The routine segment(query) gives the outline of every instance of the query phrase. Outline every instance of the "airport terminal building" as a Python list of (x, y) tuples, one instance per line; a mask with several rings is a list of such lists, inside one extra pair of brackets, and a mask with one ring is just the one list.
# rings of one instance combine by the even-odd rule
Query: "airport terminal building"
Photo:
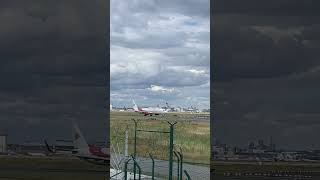
[(7, 153), (7, 135), (5, 134), (0, 134), (0, 154), (4, 154)]

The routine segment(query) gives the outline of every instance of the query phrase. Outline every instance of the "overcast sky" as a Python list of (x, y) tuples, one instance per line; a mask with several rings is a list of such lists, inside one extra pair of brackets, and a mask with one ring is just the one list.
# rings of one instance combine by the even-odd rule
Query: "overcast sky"
[(132, 1), (120, 0), (111, 0), (111, 30), (110, 53), (111, 66), (110, 70), (111, 78), (111, 101), (114, 106), (131, 106), (133, 98), (138, 105), (145, 106), (165, 105), (166, 102), (173, 106), (181, 106), (185, 107), (196, 106), (199, 108), (209, 108), (210, 74), (210, 11), (209, 0), (136, 0)]
[(107, 25), (106, 21), (108, 12), (105, 0), (75, 0), (61, 1), (51, 0), (47, 1), (37, 0), (23, 1), (15, 0), (13, 1), (0, 1), (0, 8), (0, 116), (0, 133), (8, 133), (9, 143), (32, 141), (37, 142), (42, 142), (44, 138), (55, 139), (71, 139), (71, 123), (70, 119), (74, 119), (78, 122), (86, 137), (91, 142), (95, 140), (105, 141), (107, 132), (106, 99), (106, 83), (107, 62), (106, 55), (107, 43), (105, 36)]
[(241, 0), (241, 4), (236, 0), (215, 0), (213, 11), (211, 32), (213, 36), (212, 41), (214, 45), (212, 45), (214, 66), (213, 86), (214, 118), (213, 128), (215, 128), (216, 138), (221, 141), (230, 145), (246, 146), (249, 142), (262, 138), (268, 143), (271, 135), (279, 147), (295, 149), (303, 149), (320, 148), (320, 108), (320, 35), (320, 2), (309, 0), (262, 0), (258, 2), (254, 0)]

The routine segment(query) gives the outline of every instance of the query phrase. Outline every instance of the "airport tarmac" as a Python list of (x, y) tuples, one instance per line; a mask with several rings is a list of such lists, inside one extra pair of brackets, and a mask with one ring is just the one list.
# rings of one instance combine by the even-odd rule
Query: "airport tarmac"
[(109, 175), (109, 167), (103, 167), (94, 165), (77, 159), (66, 157), (60, 157), (56, 158), (52, 157), (23, 157), (0, 156), (0, 180), (68, 180), (72, 179), (83, 180), (93, 179), (102, 180), (106, 179)]
[(278, 180), (286, 179), (290, 180), (295, 179), (320, 179), (320, 163), (300, 162), (265, 162), (261, 165), (256, 165), (257, 162), (233, 161), (211, 161), (212, 164), (211, 175), (216, 180), (271, 180), (275, 179)]

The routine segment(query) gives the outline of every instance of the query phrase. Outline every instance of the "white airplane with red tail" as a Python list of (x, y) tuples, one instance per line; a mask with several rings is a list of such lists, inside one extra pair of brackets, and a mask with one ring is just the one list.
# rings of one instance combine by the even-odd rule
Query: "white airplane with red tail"
[(70, 154), (65, 151), (71, 151), (71, 156), (72, 155), (77, 157), (80, 159), (88, 161), (88, 162), (100, 165), (107, 165), (110, 161), (110, 154), (108, 148), (103, 148), (93, 145), (88, 145), (86, 141), (80, 130), (77, 125), (73, 122), (73, 143), (74, 149), (70, 150), (71, 149), (61, 149), (51, 148), (48, 144), (46, 140), (45, 143), (48, 151), (55, 154)]
[(160, 107), (148, 107), (142, 108), (137, 106), (134, 100), (132, 100), (134, 105), (133, 107), (134, 111), (140, 113), (145, 115), (143, 116), (147, 116), (150, 115), (148, 116), (159, 115), (165, 113), (169, 112), (168, 111), (168, 109), (164, 109)]

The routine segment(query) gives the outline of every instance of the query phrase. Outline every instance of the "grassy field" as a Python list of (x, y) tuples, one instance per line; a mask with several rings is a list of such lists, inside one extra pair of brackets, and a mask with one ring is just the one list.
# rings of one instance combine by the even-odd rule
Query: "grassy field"
[(75, 179), (80, 180), (97, 179), (95, 180), (104, 179), (109, 174), (108, 167), (98, 166), (76, 159), (61, 158), (39, 157), (22, 157), (0, 156), (0, 180), (10, 179), (21, 180), (66, 180)]
[[(132, 112), (111, 112), (110, 118), (111, 118), (110, 124), (111, 136), (111, 145), (118, 145), (121, 152), (123, 152), (124, 146), (125, 129), (128, 128), (129, 132), (129, 154), (133, 154), (134, 134), (134, 123), (132, 119), (138, 120), (138, 129), (162, 131), (169, 131), (169, 125), (166, 121), (173, 122), (177, 122), (174, 131), (174, 144), (177, 149), (181, 148), (183, 152), (185, 161), (194, 163), (209, 164), (210, 162), (210, 125), (208, 120), (201, 119), (197, 116), (203, 116), (205, 115), (194, 114), (170, 113), (158, 116), (144, 116), (140, 114)], [(168, 140), (169, 142), (168, 134), (154, 133), (138, 132), (137, 139), (137, 152), (139, 156), (147, 157), (150, 152), (157, 159), (168, 159)]]
[(226, 173), (255, 173), (282, 172), (294, 174), (311, 174), (314, 176), (318, 177), (320, 174), (320, 164), (314, 163), (297, 163), (289, 162), (291, 163), (285, 162), (269, 162), (262, 165), (258, 165), (254, 163), (244, 162), (242, 163), (236, 162), (211, 161), (211, 166), (214, 170), (212, 176), (217, 177), (222, 177)]

